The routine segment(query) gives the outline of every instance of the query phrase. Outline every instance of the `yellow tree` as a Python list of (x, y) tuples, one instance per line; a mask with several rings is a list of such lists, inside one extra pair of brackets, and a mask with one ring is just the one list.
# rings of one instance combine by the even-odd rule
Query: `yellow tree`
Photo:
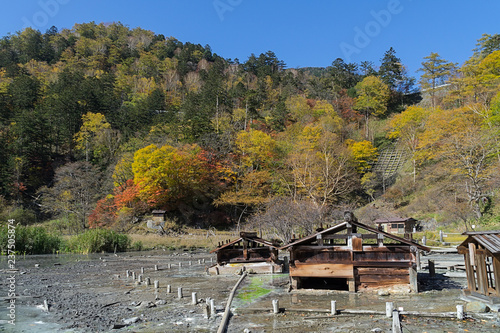
[(496, 170), (493, 160), (497, 155), (497, 145), (492, 136), (493, 132), (485, 128), (482, 117), (475, 113), (470, 108), (464, 107), (459, 109), (447, 110), (441, 110), (437, 109), (429, 116), (425, 130), (421, 135), (418, 149), (422, 150), (422, 157), (435, 161), (444, 160), (443, 167), (448, 168), (449, 174), (459, 178), (462, 190), (456, 196), (464, 196), (478, 220), (482, 215), (482, 201), (487, 198), (489, 180)]
[(248, 132), (242, 131), (237, 135), (236, 142), (236, 158), (233, 168), (234, 175), (233, 180), (233, 186), (229, 190), (225, 192), (215, 201), (216, 205), (230, 205), (242, 208), (238, 218), (238, 229), (243, 216), (250, 210), (258, 209), (261, 206), (269, 201), (272, 188), (272, 175), (271, 168), (276, 156), (276, 142), (271, 136), (261, 131), (256, 130), (252, 130)]
[(369, 122), (369, 117), (372, 116), (378, 117), (384, 115), (387, 110), (387, 105), (390, 95), (389, 87), (383, 83), (381, 79), (375, 76), (368, 76), (358, 83), (355, 88), (358, 95), (355, 104), (355, 109), (364, 112), (365, 118), (365, 138), (370, 139)]
[(100, 113), (96, 113), (88, 112), (82, 116), (83, 123), (81, 127), (79, 132), (75, 134), (74, 139), (76, 145), (76, 149), (80, 150), (85, 151), (86, 162), (89, 162), (90, 156), (89, 158), (90, 152), (95, 147), (96, 143), (96, 138), (100, 132), (111, 127), (107, 121), (104, 115)]
[(389, 126), (389, 132), (387, 135), (388, 138), (398, 140), (398, 144), (408, 151), (412, 157), (413, 163), (414, 182), (416, 182), (416, 156), (419, 145), (419, 138), (421, 134), (424, 131), (427, 120), (430, 114), (430, 111), (421, 107), (411, 106), (401, 113), (397, 114), (390, 119)]
[(173, 210), (184, 208), (193, 209), (192, 205), (196, 201), (204, 201), (211, 200), (212, 194), (217, 194), (213, 179), (217, 177), (216, 171), (210, 170), (204, 152), (199, 146), (194, 144), (177, 148), (167, 145), (160, 147), (153, 145), (148, 146), (137, 151), (134, 155), (134, 160), (132, 164), (132, 169), (134, 176), (134, 183), (139, 187), (139, 197), (151, 207), (161, 207)]
[(103, 162), (107, 163), (114, 155), (119, 148), (120, 138), (120, 134), (117, 130), (113, 130), (103, 114), (88, 112), (81, 117), (83, 122), (79, 132), (74, 135), (74, 141), (76, 145), (76, 149), (84, 152), (87, 163), (90, 161), (90, 155), (92, 152), (93, 159), (97, 162)]
[(357, 179), (354, 165), (352, 161), (351, 155), (346, 146), (339, 141), (337, 135), (331, 132), (325, 131), (322, 127), (311, 125), (305, 127), (299, 136), (296, 144), (289, 154), (286, 160), (286, 164), (289, 168), (291, 180), (288, 186), (292, 196), (296, 200), (305, 197), (312, 201), (317, 208), (321, 208), (338, 201), (345, 195), (352, 191), (355, 185)]

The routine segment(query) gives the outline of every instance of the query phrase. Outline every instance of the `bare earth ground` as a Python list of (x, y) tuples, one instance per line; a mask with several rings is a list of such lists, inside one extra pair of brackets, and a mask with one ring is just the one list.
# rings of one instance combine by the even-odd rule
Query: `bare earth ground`
[[(205, 269), (213, 256), (203, 252), (190, 252), (171, 253), (157, 251), (86, 256), (80, 255), (61, 255), (18, 257), (16, 264), (18, 271), (16, 275), (17, 308), (16, 327), (8, 324), (4, 305), (0, 314), (0, 332), (217, 332), (228, 296), (239, 276), (206, 276)], [(457, 304), (466, 304), (460, 298), (465, 278), (450, 278), (443, 275), (446, 271), (438, 269), (436, 278), (430, 278), (425, 271), (419, 273), (422, 292), (418, 294), (392, 294), (380, 297), (376, 292), (351, 293), (327, 290), (302, 290), (289, 292), (288, 275), (250, 275), (245, 278), (232, 304), (233, 313), (227, 332), (352, 332), (391, 332), (391, 319), (381, 315), (343, 315), (331, 316), (324, 312), (330, 308), (331, 300), (336, 300), (338, 309), (361, 309), (385, 311), (385, 302), (391, 301), (406, 311), (435, 312), (455, 312)], [(464, 320), (402, 316), (403, 332), (500, 332), (498, 313), (473, 314), (471, 318)], [(126, 270), (139, 274), (144, 266), (143, 279), (150, 278), (152, 284), (159, 280), (159, 289), (155, 291), (154, 285), (137, 284), (131, 277), (126, 278)], [(463, 260), (460, 255), (430, 255), (424, 259), (434, 259), (438, 267), (441, 260), (446, 265)], [(214, 299), (217, 309), (217, 316), (207, 319), (202, 308), (208, 297)], [(1, 273), (0, 289), (2, 300), (7, 298), (7, 272), (3, 269)], [(275, 315), (271, 313), (272, 299), (278, 299), (280, 307), (286, 310), (282, 313)], [(196, 293), (200, 304), (192, 305), (192, 292)], [(178, 287), (183, 287), (183, 298), (178, 300)], [(318, 309), (318, 312), (294, 312), (301, 309), (306, 310)], [(48, 302), (49, 313), (39, 307)], [(1, 258), (1, 269), (6, 267), (6, 258)], [(171, 286), (171, 293), (167, 293), (167, 285)]]

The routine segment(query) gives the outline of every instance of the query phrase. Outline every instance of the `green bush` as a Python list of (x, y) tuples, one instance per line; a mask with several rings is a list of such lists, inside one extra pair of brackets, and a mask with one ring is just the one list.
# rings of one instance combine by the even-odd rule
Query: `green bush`
[[(62, 243), (62, 239), (59, 236), (48, 233), (45, 228), (33, 226), (23, 226), (18, 224), (15, 229), (15, 233), (10, 232), (16, 236), (11, 238), (15, 240), (15, 252), (23, 254), (47, 254), (54, 253), (60, 249)], [(0, 226), (0, 247), (2, 253), (7, 253), (9, 241), (9, 230), (7, 225)]]
[(126, 235), (120, 234), (108, 229), (90, 229), (81, 234), (71, 237), (68, 242), (67, 249), (68, 252), (73, 252), (86, 254), (90, 253), (109, 252), (122, 252), (127, 250), (131, 242), (130, 238)]
[(132, 249), (135, 251), (142, 251), (144, 247), (142, 241), (137, 241), (132, 244)]

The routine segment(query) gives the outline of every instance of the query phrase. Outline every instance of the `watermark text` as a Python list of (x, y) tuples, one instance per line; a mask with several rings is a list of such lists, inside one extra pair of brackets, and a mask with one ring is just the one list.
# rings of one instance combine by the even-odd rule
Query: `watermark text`
[(10, 219), (12, 220), (8, 220), (8, 241), (7, 248), (8, 250), (7, 273), (8, 271), (7, 280), (8, 291), (7, 296), (8, 303), (7, 310), (8, 324), (15, 325), (16, 315), (16, 256), (15, 247), (16, 229), (15, 220)]

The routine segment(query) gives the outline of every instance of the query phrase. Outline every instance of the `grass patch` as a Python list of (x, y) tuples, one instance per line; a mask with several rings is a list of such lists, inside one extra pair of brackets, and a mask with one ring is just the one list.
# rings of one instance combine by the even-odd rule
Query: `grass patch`
[[(11, 239), (15, 239), (15, 248), (9, 248), (20, 254), (49, 254), (57, 252), (63, 242), (62, 238), (57, 235), (48, 233), (45, 228), (37, 226), (23, 226), (17, 223), (15, 230), (14, 237)], [(7, 224), (0, 227), (0, 249), (2, 254), (8, 253), (9, 236)]]
[(142, 245), (141, 250), (162, 249), (173, 250), (184, 249), (188, 249), (192, 250), (197, 249), (212, 249), (218, 246), (219, 242), (229, 239), (235, 239), (234, 233), (230, 232), (223, 232), (219, 231), (212, 233), (206, 230), (196, 229), (191, 229), (187, 228), (184, 234), (175, 235), (160, 235), (151, 233), (147, 234), (131, 234), (129, 235), (132, 241), (132, 245), (138, 243)]
[(84, 231), (86, 232), (71, 237), (67, 242), (65, 252), (70, 252), (86, 254), (90, 253), (111, 252), (122, 252), (127, 250), (131, 244), (131, 240), (128, 235), (120, 234), (108, 229), (92, 229)]
[(241, 288), (241, 290), (237, 293), (236, 298), (240, 300), (245, 303), (251, 302), (258, 298), (267, 295), (272, 290), (264, 287), (264, 282), (262, 277), (251, 277), (251, 281), (249, 285)]

